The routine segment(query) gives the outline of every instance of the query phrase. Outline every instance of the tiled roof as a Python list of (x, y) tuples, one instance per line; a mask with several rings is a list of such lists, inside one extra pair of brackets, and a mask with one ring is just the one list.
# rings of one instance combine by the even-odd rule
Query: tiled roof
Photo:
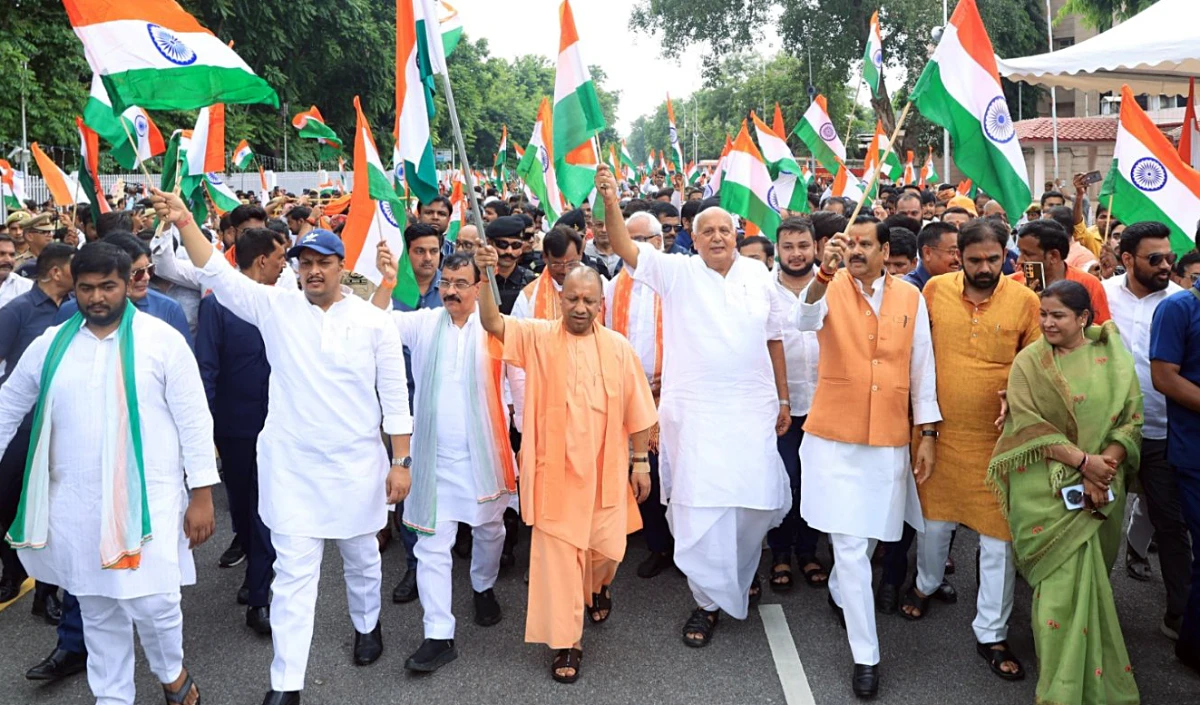
[[(1058, 141), (1063, 142), (1110, 142), (1116, 139), (1118, 121), (1117, 117), (1088, 117), (1084, 118), (1058, 118)], [(1053, 141), (1053, 120), (1049, 118), (1035, 118), (1016, 122), (1015, 126), (1017, 136), (1020, 141)]]

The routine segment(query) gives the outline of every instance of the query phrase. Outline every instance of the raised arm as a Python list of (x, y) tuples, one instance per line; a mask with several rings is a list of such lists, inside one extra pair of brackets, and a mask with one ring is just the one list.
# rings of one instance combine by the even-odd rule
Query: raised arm
[(396, 275), (398, 267), (395, 257), (391, 252), (386, 240), (381, 239), (377, 246), (377, 259), (376, 266), (383, 278), (372, 296), (370, 301), (373, 305), (382, 310), (387, 311), (391, 309), (392, 292), (396, 284)]
[(639, 251), (626, 229), (623, 215), (620, 208), (617, 183), (607, 165), (600, 164), (595, 177), (595, 185), (603, 201), (604, 217), (613, 250), (620, 256), (627, 266), (637, 269)]
[(843, 261), (846, 245), (846, 241), (842, 233), (835, 233), (824, 247), (822, 261), (819, 267), (819, 271), (807, 287), (807, 294), (804, 303), (813, 304), (823, 298), (828, 282), (836, 274), (839, 264)]
[(203, 268), (214, 253), (213, 248), (179, 196), (153, 188), (152, 193), (152, 200), (157, 216), (162, 220), (175, 226), (180, 234), (182, 243), (188, 253), (189, 259), (199, 268)]
[(480, 272), (485, 272), (490, 279), (484, 282), (480, 289), (478, 304), (481, 325), (491, 335), (503, 343), (505, 330), (505, 321), (493, 294), (490, 277), (495, 270), (498, 260), (495, 249), (490, 244), (476, 248), (475, 259), (476, 265)]

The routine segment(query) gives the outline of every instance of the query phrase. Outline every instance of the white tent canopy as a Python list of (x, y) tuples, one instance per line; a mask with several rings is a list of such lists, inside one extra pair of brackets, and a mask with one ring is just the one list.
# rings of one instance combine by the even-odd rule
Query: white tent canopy
[(1005, 60), (997, 57), (999, 75), (1010, 80), (1073, 89), (1118, 92), (1122, 83), (1128, 84), (1135, 94), (1187, 95), (1189, 77), (1200, 76), (1200, 0), (1161, 0), (1141, 13), (1101, 34), (1055, 52)]

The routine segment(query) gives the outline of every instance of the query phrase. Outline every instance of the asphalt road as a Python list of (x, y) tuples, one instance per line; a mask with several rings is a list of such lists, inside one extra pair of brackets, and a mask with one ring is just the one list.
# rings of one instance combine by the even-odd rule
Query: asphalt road
[[(420, 605), (390, 603), (390, 592), (403, 573), (403, 547), (395, 540), (384, 555), (383, 657), (371, 667), (354, 667), (350, 658), (353, 633), (347, 614), (340, 559), (332, 543), (326, 547), (304, 705), (365, 705), (378, 703), (548, 705), (745, 704), (834, 705), (857, 702), (849, 688), (851, 660), (848, 644), (827, 607), (825, 591), (799, 585), (788, 594), (766, 593), (761, 607), (744, 622), (723, 618), (708, 649), (688, 649), (678, 637), (691, 606), (685, 579), (672, 569), (651, 580), (638, 579), (633, 568), (645, 553), (640, 537), (631, 537), (629, 556), (614, 585), (614, 612), (607, 624), (585, 627), (583, 675), (575, 685), (555, 684), (549, 677), (549, 650), (523, 642), (526, 592), (522, 565), (500, 578), (496, 591), (505, 612), (501, 624), (485, 629), (473, 624), (467, 562), (455, 559), (455, 612), (458, 619), (458, 660), (429, 676), (411, 676), (401, 665), (422, 640)], [(995, 677), (975, 651), (970, 623), (974, 615), (976, 537), (964, 529), (954, 545), (957, 574), (949, 578), (961, 597), (956, 605), (935, 604), (928, 618), (913, 624), (895, 616), (879, 616), (883, 677), (878, 703), (984, 705), (1033, 703), (1037, 673), (1029, 621), (1029, 587), (1019, 582), (1009, 642), (1030, 670), (1024, 682), (1006, 683)], [(244, 567), (222, 570), (215, 563), (230, 539), (222, 492), (218, 495), (218, 534), (197, 552), (200, 584), (184, 589), (185, 657), (208, 705), (258, 705), (269, 685), (270, 639), (257, 637), (244, 625), (244, 609), (234, 602)], [(1141, 584), (1128, 577), (1121, 561), (1112, 574), (1117, 607), (1145, 705), (1200, 703), (1200, 678), (1174, 661), (1171, 643), (1157, 631), (1165, 596), (1154, 557), (1153, 581)], [(50, 652), (55, 643), (55, 630), (29, 614), (29, 595), (0, 611), (0, 705), (67, 705), (93, 702), (83, 674), (58, 684), (40, 685), (25, 681), (23, 672)], [(160, 691), (139, 650), (136, 682), (138, 703), (162, 703)], [(523, 537), (517, 558), (527, 560), (527, 537)]]

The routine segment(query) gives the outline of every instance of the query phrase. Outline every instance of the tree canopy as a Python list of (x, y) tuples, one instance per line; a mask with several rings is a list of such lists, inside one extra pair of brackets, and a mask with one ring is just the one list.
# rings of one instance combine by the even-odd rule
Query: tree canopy
[[(311, 105), (317, 105), (329, 125), (344, 139), (347, 162), (352, 155), (355, 114), (352, 99), (358, 94), (382, 155), (390, 160), (394, 108), (395, 0), (343, 0), (334, 8), (318, 0), (179, 0), (182, 6), (224, 41), (233, 41), (235, 51), (278, 92), (283, 108), (276, 110), (264, 105), (226, 106), (227, 148), (246, 138), (259, 155), (281, 168), (286, 133), (291, 168), (313, 167), (316, 159), (315, 145), (296, 139), (290, 117)], [(21, 141), (21, 95), (26, 97), (29, 140), (60, 148), (51, 154), (69, 166), (79, 146), (73, 118), (82, 111), (92, 75), (59, 0), (8, 0), (0, 12), (0, 144), (5, 154)], [(528, 55), (509, 60), (490, 56), (486, 40), (472, 41), (465, 35), (447, 64), (472, 167), (490, 168), (503, 125), (507, 124), (511, 139), (522, 144), (530, 137), (540, 98), (553, 96), (555, 66), (542, 56)], [(454, 140), (443, 97), (439, 93), (432, 129), (435, 148), (450, 148)], [(166, 137), (171, 130), (193, 126), (195, 112), (156, 112), (152, 116)], [(604, 72), (591, 66), (608, 124), (613, 126), (620, 92), (604, 90)], [(616, 138), (611, 126), (600, 138), (606, 141)]]

